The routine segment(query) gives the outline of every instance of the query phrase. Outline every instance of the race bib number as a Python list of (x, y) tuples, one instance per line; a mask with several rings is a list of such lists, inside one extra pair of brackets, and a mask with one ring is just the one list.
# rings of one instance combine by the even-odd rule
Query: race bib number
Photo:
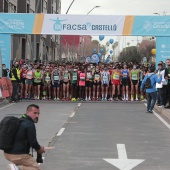
[(95, 74), (95, 80), (99, 80), (100, 76), (101, 75)]
[(123, 77), (127, 77), (127, 73), (123, 73)]
[(85, 77), (80, 77), (80, 80), (83, 81), (85, 80)]
[(115, 76), (116, 81), (117, 80), (119, 80), (119, 75), (117, 73)]
[(26, 77), (26, 75), (27, 74), (23, 73), (23, 77)]
[(91, 79), (92, 77), (91, 73), (87, 73), (87, 79)]
[(77, 76), (75, 76), (77, 75), (73, 76), (73, 81), (77, 81)]
[(59, 76), (54, 76), (54, 80), (57, 81), (59, 80)]
[(46, 78), (45, 76), (45, 81), (48, 82), (50, 81), (50, 77), (48, 75)]
[(68, 75), (64, 75), (64, 79), (68, 79)]
[(135, 80), (137, 80), (137, 75), (135, 73), (133, 76), (132, 74), (132, 79)]
[(31, 77), (32, 77), (32, 74), (29, 74), (26, 76)]
[(108, 76), (103, 76), (103, 81), (108, 81)]

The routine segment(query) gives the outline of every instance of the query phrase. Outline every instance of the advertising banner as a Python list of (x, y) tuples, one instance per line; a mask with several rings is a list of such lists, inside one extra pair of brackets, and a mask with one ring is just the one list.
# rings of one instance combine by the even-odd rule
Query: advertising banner
[(48, 33), (55, 34), (75, 35), (77, 34), (84, 35), (100, 35), (101, 33), (105, 35), (115, 34), (120, 35), (122, 34), (125, 18), (125, 16), (91, 16), (85, 15), (87, 16), (75, 15), (56, 15), (46, 14), (44, 18), (43, 26), (42, 30), (42, 34), (50, 34)]
[(35, 16), (37, 15), (33, 14), (9, 14), (1, 13), (0, 16), (0, 33), (4, 33), (17, 34), (30, 34), (32, 33), (35, 19)]
[(167, 60), (165, 59), (170, 59), (170, 37), (156, 37), (156, 67), (159, 61), (161, 61), (165, 62)]
[(127, 35), (148, 36), (146, 35), (153, 36), (170, 36), (170, 16), (134, 16), (116, 15), (110, 16), (112, 15), (102, 15), (104, 16), (96, 15), (73, 15), (51, 14), (8, 14), (0, 13), (0, 33), (21, 34), (43, 34), (66, 35), (123, 35)]
[(0, 48), (1, 54), (0, 54), (2, 58), (2, 64), (6, 64), (6, 68), (10, 69), (10, 65), (11, 53), (11, 35), (9, 34), (0, 34)]
[(141, 36), (139, 35), (148, 36), (170, 36), (170, 16), (135, 16), (134, 21), (133, 29), (131, 34), (134, 35)]

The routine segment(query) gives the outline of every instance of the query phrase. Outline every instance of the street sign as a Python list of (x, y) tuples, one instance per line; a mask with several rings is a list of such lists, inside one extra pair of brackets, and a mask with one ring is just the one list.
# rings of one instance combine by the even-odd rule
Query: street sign
[(127, 154), (125, 144), (117, 144), (118, 155), (118, 159), (108, 159), (106, 158), (102, 159), (109, 163), (116, 167), (120, 170), (132, 170), (132, 169), (140, 164), (146, 160), (140, 159), (129, 159), (127, 158)]

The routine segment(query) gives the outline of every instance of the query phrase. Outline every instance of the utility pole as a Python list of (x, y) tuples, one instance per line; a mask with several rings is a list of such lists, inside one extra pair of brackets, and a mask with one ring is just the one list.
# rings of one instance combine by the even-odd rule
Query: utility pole
[[(34, 54), (33, 59), (33, 60), (36, 59), (36, 34), (34, 34), (33, 37), (33, 56)], [(40, 3), (41, 0), (38, 0), (37, 4), (36, 5), (35, 13), (38, 13), (38, 10)]]
[[(62, 35), (60, 35), (60, 49), (59, 62), (61, 62), (62, 56)], [(67, 15), (71, 7), (75, 0), (73, 0), (69, 6), (66, 12)]]

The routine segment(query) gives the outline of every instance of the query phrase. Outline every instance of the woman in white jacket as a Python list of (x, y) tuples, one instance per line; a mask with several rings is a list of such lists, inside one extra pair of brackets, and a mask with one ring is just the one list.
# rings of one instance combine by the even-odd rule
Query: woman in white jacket
[(156, 83), (156, 86), (158, 94), (158, 107), (162, 108), (163, 107), (166, 105), (166, 92), (167, 80), (165, 78), (165, 69), (163, 68), (163, 64), (161, 63), (158, 64), (158, 70), (157, 75), (159, 78), (162, 74), (162, 79), (161, 83)]

